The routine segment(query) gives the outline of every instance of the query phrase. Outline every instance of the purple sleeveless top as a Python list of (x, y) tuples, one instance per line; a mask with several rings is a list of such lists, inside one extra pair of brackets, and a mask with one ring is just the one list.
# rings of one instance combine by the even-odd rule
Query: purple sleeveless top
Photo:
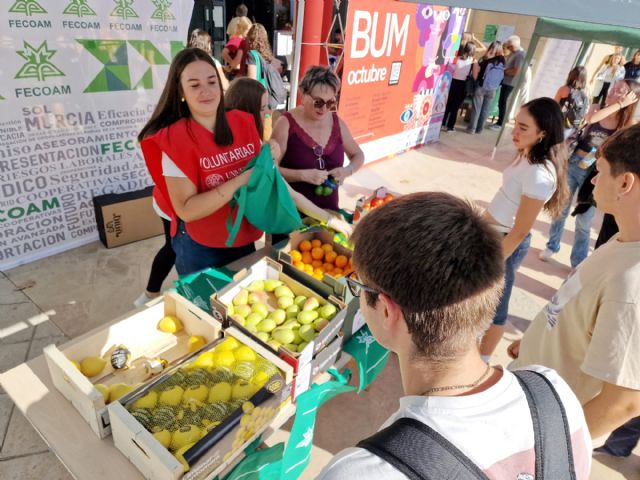
[[(336, 113), (332, 113), (333, 121), (332, 131), (326, 146), (322, 148), (306, 133), (289, 112), (283, 113), (289, 123), (289, 132), (286, 152), (281, 161), (279, 166), (290, 169), (320, 169), (317, 153), (321, 152), (325, 170), (329, 171), (335, 168), (344, 166), (344, 149), (341, 135), (339, 119)], [(303, 195), (319, 207), (325, 209), (338, 210), (339, 196), (337, 188), (330, 196), (319, 196), (314, 193), (315, 185), (303, 182), (294, 182), (290, 184), (292, 188)]]

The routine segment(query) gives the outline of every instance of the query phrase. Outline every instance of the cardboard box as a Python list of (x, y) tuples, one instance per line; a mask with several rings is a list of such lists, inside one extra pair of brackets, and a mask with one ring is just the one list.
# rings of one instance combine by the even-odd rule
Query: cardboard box
[[(203, 437), (184, 453), (184, 457), (193, 468), (185, 475), (182, 464), (164, 447), (153, 436), (148, 430), (129, 413), (127, 406), (172, 375), (178, 367), (166, 372), (151, 384), (109, 405), (114, 444), (140, 471), (146, 479), (167, 480), (175, 480), (183, 477), (191, 480), (211, 478), (220, 467), (242, 453), (247, 444), (268, 428), (272, 420), (290, 403), (293, 375), (293, 370), (291, 366), (261, 345), (257, 343), (237, 329), (229, 328), (220, 339), (207, 347), (204, 351), (211, 350), (227, 337), (232, 337), (251, 348), (257, 353), (277, 367), (280, 373), (271, 379), (264, 388), (257, 392), (250, 400), (256, 407), (261, 409), (260, 426), (253, 431), (249, 431), (247, 426), (251, 421), (242, 421), (243, 416), (252, 416), (240, 407)], [(180, 368), (188, 364), (198, 356), (201, 352), (191, 356), (188, 361), (183, 362)], [(293, 410), (286, 410), (291, 415)]]
[(163, 226), (160, 218), (153, 209), (152, 202), (152, 195), (153, 187), (149, 187), (142, 190), (120, 194), (110, 194), (98, 196), (93, 198), (94, 207), (99, 237), (105, 247), (111, 248), (163, 234)]
[(375, 202), (379, 202), (383, 204), (391, 200), (400, 196), (400, 194), (387, 190), (386, 187), (377, 187), (369, 197), (360, 197), (356, 202), (356, 207), (354, 211), (353, 223), (356, 224), (370, 211), (376, 208)]
[[(171, 292), (166, 292), (163, 301), (117, 320), (106, 327), (102, 327), (60, 346), (50, 345), (44, 348), (44, 354), (54, 385), (72, 404), (91, 427), (98, 437), (104, 438), (111, 433), (111, 422), (103, 396), (94, 385), (98, 383), (109, 385), (120, 383), (131, 385), (151, 382), (156, 377), (147, 370), (148, 359), (163, 358), (171, 366), (179, 363), (189, 355), (188, 339), (192, 335), (202, 336), (209, 343), (221, 337), (222, 325), (206, 313), (180, 296)], [(72, 364), (71, 360), (80, 361), (89, 356), (104, 356), (108, 357), (106, 365), (101, 373), (91, 378), (87, 378)], [(109, 357), (113, 346), (124, 345), (131, 351), (131, 360), (129, 368), (116, 371), (111, 365)], [(165, 333), (157, 330), (157, 324), (166, 315), (178, 316), (183, 325), (183, 331), (176, 334)]]
[[(292, 267), (283, 265), (268, 257), (264, 257), (253, 265), (235, 275), (235, 281), (211, 297), (213, 316), (221, 321), (237, 328), (278, 355), (290, 364), (296, 373), (304, 366), (311, 363), (315, 356), (322, 350), (334, 341), (340, 332), (346, 315), (346, 305), (334, 296), (323, 291), (317, 292), (283, 272), (287, 267), (296, 270)], [(267, 279), (279, 279), (292, 290), (295, 295), (314, 296), (319, 298), (320, 304), (332, 303), (336, 308), (336, 314), (326, 327), (319, 332), (317, 337), (304, 348), (302, 352), (292, 352), (282, 347), (277, 352), (227, 315), (227, 306), (241, 289), (249, 285), (255, 280), (264, 280)], [(294, 398), (309, 387), (310, 373), (305, 380), (299, 384), (294, 381)], [(343, 337), (339, 337), (340, 345)]]

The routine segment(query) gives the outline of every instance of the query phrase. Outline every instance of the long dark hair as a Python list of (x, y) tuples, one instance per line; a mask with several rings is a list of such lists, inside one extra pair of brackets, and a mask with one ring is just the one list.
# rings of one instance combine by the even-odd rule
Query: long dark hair
[(210, 55), (198, 48), (188, 48), (179, 52), (172, 61), (166, 82), (157, 105), (150, 119), (137, 136), (139, 141), (184, 118), (191, 119), (191, 113), (186, 102), (182, 101), (183, 95), (180, 78), (185, 68), (190, 64), (197, 61), (203, 61), (210, 65), (216, 73), (220, 94), (220, 99), (216, 114), (216, 120), (214, 130), (214, 140), (217, 145), (226, 146), (233, 144), (233, 135), (226, 118), (224, 99), (221, 80), (216, 67)]
[(226, 105), (227, 109), (237, 109), (249, 113), (253, 116), (261, 139), (263, 138), (264, 128), (261, 112), (262, 102), (262, 98), (267, 89), (257, 80), (246, 77), (240, 77), (232, 81), (225, 95)]
[(554, 193), (544, 206), (544, 210), (553, 218), (558, 217), (565, 206), (569, 196), (567, 177), (567, 169), (568, 151), (564, 139), (563, 116), (559, 105), (553, 98), (541, 97), (530, 101), (522, 106), (533, 118), (539, 130), (544, 134), (540, 141), (533, 146), (528, 153), (528, 163), (546, 165), (547, 160), (552, 162), (556, 171), (556, 189)]
[(585, 66), (575, 66), (569, 73), (566, 80), (566, 86), (580, 90), (584, 89), (587, 83), (587, 72)]

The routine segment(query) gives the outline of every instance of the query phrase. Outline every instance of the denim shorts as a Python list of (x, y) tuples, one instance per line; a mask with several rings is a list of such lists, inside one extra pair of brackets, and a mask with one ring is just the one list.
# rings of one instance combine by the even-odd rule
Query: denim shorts
[(190, 237), (186, 230), (184, 223), (180, 221), (177, 232), (172, 241), (172, 247), (176, 255), (175, 267), (180, 277), (203, 270), (207, 268), (219, 268), (252, 253), (256, 251), (254, 243), (239, 247), (223, 248), (218, 248), (208, 247), (197, 242)]

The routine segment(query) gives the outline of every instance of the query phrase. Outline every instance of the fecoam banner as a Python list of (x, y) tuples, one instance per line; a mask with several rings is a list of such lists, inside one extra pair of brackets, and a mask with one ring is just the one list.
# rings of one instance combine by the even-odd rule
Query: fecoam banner
[(339, 113), (364, 151), (367, 162), (384, 158), (438, 139), (453, 71), (463, 31), (467, 9), (423, 4), (419, 5), (388, 0), (372, 2), (365, 0), (350, 0), (347, 15), (345, 54), (340, 98)]
[(154, 0), (4, 0), (0, 16), (0, 271), (98, 239), (92, 199), (96, 195), (139, 190), (152, 184), (136, 140), (137, 134), (153, 110), (165, 81), (171, 59), (184, 47), (193, 2)]

